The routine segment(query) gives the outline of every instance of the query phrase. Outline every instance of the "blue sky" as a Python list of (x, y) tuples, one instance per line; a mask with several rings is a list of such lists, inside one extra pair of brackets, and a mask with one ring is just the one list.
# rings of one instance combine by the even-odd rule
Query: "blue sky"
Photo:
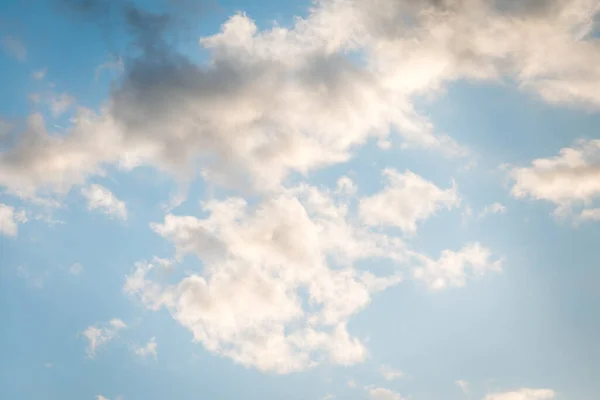
[(600, 190), (600, 51), (596, 22), (600, 6), (595, 0), (545, 1), (486, 1), (333, 0), (280, 2), (160, 0), (146, 1), (50, 0), (38, 2), (4, 1), (0, 6), (0, 311), (0, 391), (3, 398), (125, 400), (150, 399), (596, 400), (600, 394), (599, 290)]

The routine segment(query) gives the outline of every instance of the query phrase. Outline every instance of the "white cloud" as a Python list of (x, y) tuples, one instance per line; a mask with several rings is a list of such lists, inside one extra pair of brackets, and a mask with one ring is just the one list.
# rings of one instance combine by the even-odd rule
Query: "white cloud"
[(484, 1), (450, 2), (379, 0), (375, 11), (368, 3), (351, 0), (324, 0), (315, 4), (305, 18), (298, 18), (289, 29), (278, 25), (261, 31), (247, 15), (235, 14), (222, 27), (220, 33), (200, 39), (210, 61), (199, 66), (162, 41), (163, 26), (140, 30), (147, 15), (139, 12), (137, 23), (128, 27), (137, 34), (140, 53), (99, 114), (83, 110), (70, 134), (49, 138), (39, 120), (20, 136), (16, 147), (0, 157), (0, 184), (19, 194), (44, 189), (61, 192), (101, 171), (103, 165), (112, 163), (129, 169), (145, 163), (178, 174), (178, 178), (189, 179), (197, 172), (191, 165), (199, 165), (203, 176), (214, 182), (269, 191), (277, 188), (290, 171), (302, 173), (350, 159), (355, 149), (371, 137), (385, 144), (391, 132), (400, 135), (404, 147), (417, 146), (437, 149), (458, 155), (466, 151), (444, 135), (435, 134), (432, 124), (414, 110), (414, 98), (437, 93), (448, 83), (459, 79), (499, 81), (506, 76), (524, 90), (537, 92), (546, 101), (600, 107), (600, 71), (600, 47), (592, 32), (598, 9), (596, 0), (548, 1), (541, 5)]
[(17, 236), (18, 230), (18, 226), (20, 223), (24, 223), (28, 220), (25, 211), (17, 211), (11, 206), (4, 204), (0, 203), (0, 235), (10, 236), (13, 237)]
[(72, 275), (78, 275), (83, 271), (83, 267), (81, 263), (73, 263), (69, 268), (69, 273)]
[(62, 94), (50, 96), (49, 99), (50, 109), (54, 118), (59, 117), (71, 108), (75, 103), (75, 98), (67, 93), (62, 93)]
[(328, 394), (326, 395), (321, 399), (324, 400), (331, 400), (335, 398), (336, 398), (336, 396), (332, 394)]
[(467, 381), (463, 380), (458, 380), (454, 383), (464, 392), (462, 393), (468, 393), (469, 391), (469, 384)]
[(47, 71), (46, 68), (42, 68), (42, 69), (34, 71), (32, 74), (32, 77), (36, 80), (40, 81), (44, 79), (46, 75)]
[(380, 368), (380, 372), (386, 380), (391, 381), (405, 376), (404, 372), (400, 370), (397, 370), (389, 366), (385, 365), (381, 365)]
[(97, 399), (95, 400), (109, 400), (109, 399), (101, 395), (97, 395), (96, 397)]
[(417, 223), (430, 217), (442, 208), (451, 209), (459, 204), (459, 199), (455, 185), (445, 190), (441, 189), (434, 184), (409, 171), (401, 173), (393, 169), (384, 169), (383, 174), (389, 182), (384, 190), (360, 201), (360, 218), (369, 225), (379, 225), (396, 226), (408, 233), (414, 233), (417, 229)]
[(0, 43), (5, 53), (13, 57), (19, 61), (24, 61), (27, 57), (27, 50), (24, 44), (17, 38), (13, 36), (4, 36), (0, 41)]
[(93, 210), (98, 209), (102, 211), (106, 214), (123, 220), (127, 220), (127, 209), (125, 203), (117, 198), (109, 189), (97, 184), (93, 184), (81, 190), (82, 195), (87, 199), (89, 210)]
[(106, 344), (117, 337), (120, 331), (128, 327), (121, 319), (111, 319), (108, 324), (100, 325), (94, 325), (87, 327), (83, 334), (88, 341), (88, 346), (86, 350), (87, 355), (91, 358), (94, 358), (98, 348)]
[(356, 388), (357, 384), (354, 380), (349, 380), (347, 383), (350, 388)]
[(473, 243), (464, 247), (457, 252), (449, 250), (444, 250), (441, 254), (439, 260), (432, 260), (425, 256), (419, 256), (422, 262), (423, 266), (415, 268), (414, 273), (415, 278), (424, 282), (431, 290), (438, 290), (450, 287), (461, 287), (466, 284), (466, 280), (483, 275), (490, 272), (498, 272), (502, 270), (502, 259), (493, 260), (490, 250), (478, 243)]
[[(148, 278), (154, 266), (140, 263), (125, 284), (125, 291), (138, 294), (150, 308), (166, 307), (177, 321), (192, 331), (195, 338), (209, 350), (229, 357), (242, 364), (281, 373), (301, 370), (327, 360), (335, 364), (353, 364), (366, 358), (366, 349), (358, 339), (351, 336), (346, 328), (347, 320), (370, 302), (372, 293), (400, 282), (399, 275), (378, 277), (351, 267), (356, 260), (374, 257), (383, 257), (400, 260), (405, 258), (404, 246), (401, 240), (370, 232), (349, 223), (346, 218), (347, 211), (343, 202), (337, 202), (330, 194), (312, 187), (300, 187), (286, 192), (252, 208), (239, 198), (204, 203), (204, 208), (210, 215), (205, 219), (167, 215), (163, 224), (152, 224), (152, 229), (175, 244), (179, 255), (193, 253), (203, 260), (205, 274), (191, 275), (173, 286), (162, 287)], [(303, 309), (300, 291), (307, 291), (308, 305)]]
[(156, 361), (157, 357), (157, 345), (156, 340), (153, 336), (145, 346), (137, 348), (134, 350), (135, 354), (141, 357), (146, 357), (151, 355)]
[(555, 391), (548, 389), (534, 389), (524, 388), (516, 391), (500, 393), (489, 394), (485, 396), (484, 400), (549, 400), (555, 398)]
[(368, 387), (367, 389), (370, 399), (375, 400), (401, 400), (405, 399), (399, 394), (389, 389), (384, 388), (372, 387)]
[(488, 215), (501, 214), (505, 213), (506, 211), (506, 207), (500, 203), (496, 202), (489, 205), (485, 206), (479, 215), (479, 218), (482, 218)]
[[(515, 197), (522, 198), (528, 197), (537, 200), (543, 200), (553, 203), (556, 207), (554, 213), (558, 216), (566, 216), (571, 214), (574, 208), (589, 208), (600, 196), (600, 140), (592, 140), (588, 141), (579, 141), (576, 146), (559, 150), (559, 155), (549, 158), (542, 158), (534, 160), (529, 167), (512, 168), (511, 176), (515, 182), (511, 192)], [(586, 215), (593, 215), (593, 210)]]

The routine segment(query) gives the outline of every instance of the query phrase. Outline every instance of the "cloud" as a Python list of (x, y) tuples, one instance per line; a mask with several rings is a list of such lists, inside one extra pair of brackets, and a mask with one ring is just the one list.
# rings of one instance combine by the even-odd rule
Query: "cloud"
[(483, 209), (479, 214), (479, 218), (482, 218), (488, 215), (501, 214), (505, 213), (506, 211), (506, 207), (500, 203), (496, 202), (491, 204), (484, 207)]
[[(305, 18), (297, 18), (291, 27), (274, 26), (261, 31), (246, 14), (231, 15), (218, 33), (200, 39), (209, 62), (198, 64), (178, 52), (169, 32), (178, 26), (172, 14), (151, 14), (127, 4), (117, 7), (118, 19), (131, 34), (135, 51), (123, 62), (128, 68), (103, 108), (96, 113), (85, 109), (70, 133), (52, 139), (44, 129), (27, 129), (14, 147), (0, 158), (0, 184), (12, 191), (64, 191), (101, 171), (103, 165), (117, 165), (127, 169), (146, 164), (174, 173), (181, 180), (191, 179), (198, 173), (211, 182), (272, 192), (292, 173), (305, 174), (316, 169), (346, 161), (370, 138), (386, 144), (390, 135), (400, 138), (403, 147), (424, 147), (459, 156), (469, 152), (435, 129), (431, 123), (414, 109), (414, 100), (440, 92), (446, 84), (461, 79), (498, 82), (505, 77), (549, 102), (600, 107), (600, 72), (594, 66), (600, 64), (600, 46), (592, 33), (594, 17), (600, 9), (594, 0), (553, 1), (549, 7), (516, 6), (481, 0), (465, 2), (427, 2), (379, 0), (377, 9), (354, 0), (324, 0), (313, 6)], [(94, 21), (112, 13), (96, 1), (94, 6), (77, 7)], [(40, 139), (31, 147), (32, 137)], [(81, 169), (81, 159), (88, 161)]]
[(134, 349), (135, 354), (141, 357), (146, 357), (151, 355), (156, 361), (157, 357), (157, 345), (156, 340), (153, 336), (145, 346)]
[[(498, 272), (502, 270), (502, 259), (493, 260), (489, 249), (476, 242), (465, 246), (457, 252), (449, 250), (443, 250), (438, 260), (432, 260), (425, 256), (420, 256), (423, 266), (415, 268), (413, 274), (415, 279), (423, 281), (431, 290), (439, 290), (450, 287), (462, 287), (466, 284), (466, 280), (475, 277), (484, 275), (490, 272)], [(470, 275), (466, 272), (470, 269)]]
[(391, 381), (400, 378), (404, 377), (405, 375), (403, 371), (394, 369), (386, 365), (381, 365), (380, 368), (380, 372), (386, 380)]
[(3, 235), (12, 237), (16, 237), (18, 232), (18, 224), (24, 223), (28, 221), (25, 211), (17, 211), (11, 206), (4, 204), (0, 203), (0, 235)]
[[(600, 195), (600, 140), (591, 140), (587, 141), (579, 141), (575, 146), (561, 149), (557, 156), (533, 160), (530, 167), (516, 167), (511, 170), (511, 176), (514, 181), (511, 193), (518, 198), (528, 198), (547, 201), (555, 204), (554, 214), (558, 216), (566, 216), (571, 214), (575, 208), (589, 208)], [(593, 211), (583, 212), (588, 216), (593, 215)]]
[(54, 118), (59, 117), (71, 108), (75, 103), (75, 98), (67, 93), (62, 93), (62, 94), (50, 97), (49, 101), (50, 105), (50, 109)]
[(469, 391), (469, 384), (467, 381), (463, 380), (458, 380), (454, 383), (464, 392), (462, 393), (468, 393)]
[(367, 389), (370, 399), (375, 400), (401, 400), (405, 399), (399, 394), (389, 389), (383, 388), (373, 387), (369, 387), (365, 389)]
[(549, 400), (555, 398), (555, 391), (548, 389), (532, 389), (524, 388), (516, 391), (500, 393), (489, 394), (485, 396), (484, 400)]
[(88, 209), (91, 210), (99, 209), (106, 214), (123, 220), (127, 220), (127, 209), (125, 203), (117, 198), (109, 189), (97, 184), (93, 184), (81, 190), (81, 192), (88, 203)]
[(0, 40), (0, 44), (6, 54), (22, 62), (26, 60), (27, 56), (27, 50), (24, 44), (17, 38), (13, 36), (5, 36)]
[(96, 397), (98, 398), (95, 400), (109, 400), (109, 399), (101, 395), (97, 395)]
[(69, 268), (69, 273), (72, 275), (78, 275), (83, 271), (83, 267), (81, 263), (73, 263)]
[(449, 209), (459, 204), (459, 199), (455, 185), (446, 190), (442, 190), (432, 183), (409, 171), (401, 173), (393, 169), (385, 169), (382, 174), (388, 179), (388, 184), (384, 190), (370, 197), (362, 199), (360, 203), (360, 216), (363, 222), (370, 225), (396, 226), (408, 233), (414, 233), (417, 229), (417, 223), (433, 215), (439, 210), (443, 208)]
[(324, 400), (331, 400), (336, 398), (336, 396), (332, 394), (328, 394), (326, 395), (321, 399)]
[(46, 68), (42, 68), (42, 69), (37, 70), (32, 73), (32, 77), (36, 80), (40, 81), (44, 79), (46, 75), (47, 71)]
[(355, 381), (353, 380), (349, 380), (347, 383), (350, 388), (356, 388), (357, 385)]
[(403, 242), (398, 239), (371, 232), (348, 222), (346, 205), (331, 193), (312, 187), (293, 188), (252, 207), (239, 197), (203, 203), (208, 217), (201, 219), (190, 216), (167, 215), (163, 223), (151, 224), (152, 229), (175, 244), (178, 258), (191, 252), (202, 260), (205, 272), (201, 275), (192, 274), (173, 286), (164, 287), (148, 278), (155, 265), (139, 262), (133, 274), (128, 277), (124, 288), (126, 292), (137, 294), (148, 307), (155, 309), (166, 307), (180, 324), (191, 330), (195, 338), (210, 351), (226, 356), (244, 365), (281, 373), (303, 370), (323, 361), (345, 365), (361, 362), (368, 354), (364, 345), (347, 331), (347, 321), (351, 316), (367, 306), (373, 293), (400, 282), (400, 275), (379, 276), (353, 268), (354, 261), (368, 258), (379, 257), (401, 260), (406, 257)]
[(118, 337), (119, 332), (128, 327), (121, 319), (111, 319), (108, 324), (102, 325), (94, 325), (87, 327), (83, 334), (88, 341), (88, 346), (86, 350), (88, 357), (94, 358), (96, 354), (96, 350), (110, 341)]

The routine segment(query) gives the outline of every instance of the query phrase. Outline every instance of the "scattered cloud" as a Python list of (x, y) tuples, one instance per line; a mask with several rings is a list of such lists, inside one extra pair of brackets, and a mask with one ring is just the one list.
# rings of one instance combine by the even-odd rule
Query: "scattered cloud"
[(49, 103), (52, 114), (55, 118), (59, 117), (71, 108), (75, 103), (75, 98), (67, 93), (63, 93), (58, 95), (54, 95), (49, 98)]
[(464, 392), (462, 393), (468, 393), (469, 391), (469, 384), (467, 381), (463, 380), (458, 380), (454, 383)]
[(405, 375), (403, 371), (394, 369), (389, 366), (385, 365), (381, 365), (380, 368), (380, 372), (386, 380), (391, 381), (400, 378), (404, 377)]
[(354, 380), (349, 380), (347, 383), (347, 385), (351, 388), (356, 388), (357, 384)]
[(141, 357), (143, 357), (152, 356), (156, 361), (157, 357), (157, 345), (156, 340), (153, 336), (145, 346), (134, 349), (135, 354)]
[(373, 400), (405, 400), (400, 394), (393, 391), (389, 389), (376, 387), (367, 387), (366, 389), (369, 395), (369, 398)]
[(117, 75), (117, 76), (121, 76), (125, 71), (124, 61), (122, 57), (118, 57), (110, 60), (96, 67), (95, 74), (95, 78), (98, 79), (101, 74), (105, 72), (113, 73)]
[[(449, 250), (444, 250), (438, 260), (432, 260), (424, 256), (420, 257), (424, 266), (417, 267), (414, 271), (414, 277), (424, 282), (431, 290), (438, 290), (450, 287), (462, 287), (466, 284), (466, 280), (473, 277), (482, 276), (490, 272), (498, 272), (502, 270), (502, 259), (492, 260), (492, 256), (490, 250), (478, 243), (473, 243), (464, 247), (457, 252)], [(466, 271), (469, 270), (470, 274)]]
[(88, 345), (86, 351), (88, 357), (93, 358), (95, 357), (97, 349), (117, 337), (120, 331), (128, 327), (121, 319), (111, 319), (108, 324), (100, 325), (94, 325), (87, 327), (83, 334), (88, 341)]
[[(571, 216), (575, 209), (581, 208), (588, 209), (600, 196), (600, 140), (593, 140), (585, 141), (581, 140), (574, 146), (561, 149), (558, 155), (550, 158), (542, 158), (534, 160), (529, 167), (516, 167), (511, 170), (511, 176), (514, 181), (512, 189), (512, 195), (518, 198), (528, 198), (547, 201), (555, 205), (554, 215), (562, 217)], [(593, 210), (586, 215), (594, 215)]]
[(479, 214), (479, 218), (482, 218), (488, 215), (501, 214), (505, 213), (506, 211), (506, 207), (500, 203), (496, 202), (491, 204), (484, 207), (483, 209)]
[(336, 398), (336, 396), (332, 394), (328, 394), (326, 395), (321, 399), (324, 400), (331, 400), (335, 398)]
[(12, 237), (16, 237), (18, 232), (18, 225), (24, 223), (28, 221), (25, 211), (16, 211), (14, 207), (4, 204), (0, 203), (0, 235), (3, 235)]
[(6, 54), (22, 62), (26, 60), (27, 56), (27, 50), (24, 44), (17, 38), (13, 36), (4, 36), (0, 41), (0, 45)]
[(109, 189), (97, 184), (93, 184), (82, 189), (81, 193), (87, 201), (89, 210), (93, 210), (100, 209), (104, 214), (124, 220), (127, 220), (127, 211), (126, 204), (115, 196)]
[(46, 68), (42, 68), (42, 69), (37, 70), (32, 73), (32, 77), (36, 80), (40, 81), (44, 79), (46, 75), (47, 71)]
[(484, 400), (550, 400), (555, 398), (555, 391), (548, 389), (534, 389), (524, 388), (516, 391), (500, 393), (489, 394), (485, 396)]
[(78, 275), (83, 271), (83, 267), (81, 263), (73, 263), (69, 268), (69, 273), (72, 275)]
[(389, 183), (384, 190), (360, 201), (360, 216), (363, 222), (370, 225), (396, 226), (408, 233), (415, 233), (417, 229), (417, 223), (430, 217), (442, 208), (451, 209), (459, 204), (459, 198), (455, 185), (446, 190), (441, 189), (434, 184), (409, 171), (401, 173), (393, 169), (384, 169), (383, 174)]

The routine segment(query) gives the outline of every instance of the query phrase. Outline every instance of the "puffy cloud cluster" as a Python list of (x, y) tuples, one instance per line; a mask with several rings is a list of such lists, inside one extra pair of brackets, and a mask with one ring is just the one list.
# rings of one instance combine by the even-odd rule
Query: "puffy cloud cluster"
[(511, 193), (516, 197), (523, 198), (527, 197), (537, 200), (543, 200), (551, 202), (556, 206), (555, 214), (559, 216), (570, 215), (575, 208), (583, 208), (579, 216), (582, 219), (597, 220), (599, 214), (598, 209), (593, 208), (594, 202), (600, 198), (600, 140), (579, 141), (576, 146), (561, 149), (558, 156), (537, 159), (532, 162), (531, 166), (514, 168), (510, 173), (515, 182)]
[(62, 190), (84, 182), (88, 175), (101, 173), (103, 165), (115, 163), (128, 168), (147, 163), (188, 177), (200, 169), (205, 178), (232, 185), (244, 184), (260, 190), (274, 190), (290, 172), (303, 172), (349, 159), (354, 149), (374, 137), (385, 147), (390, 130), (400, 134), (405, 145), (438, 148), (455, 155), (466, 151), (444, 135), (434, 134), (432, 124), (414, 111), (413, 98), (439, 90), (447, 82), (459, 79), (496, 80), (508, 76), (525, 89), (535, 91), (548, 101), (600, 105), (599, 74), (600, 49), (593, 33), (593, 18), (599, 10), (595, 0), (500, 2), (488, 0), (396, 1), (323, 0), (316, 2), (307, 17), (298, 19), (291, 27), (276, 26), (261, 31), (247, 15), (236, 14), (224, 23), (219, 33), (199, 40), (210, 61), (205, 65), (197, 65), (167, 42), (163, 34), (176, 24), (168, 15), (153, 15), (125, 5), (123, 17), (137, 44), (137, 56), (125, 61), (127, 71), (104, 108), (98, 114), (81, 110), (70, 133), (57, 137), (46, 132), (39, 114), (31, 117), (29, 126), (12, 149), (0, 153), (0, 185), (24, 195), (41, 189)]
[(110, 216), (125, 220), (127, 219), (127, 211), (126, 204), (120, 200), (108, 189), (98, 184), (93, 184), (82, 189), (81, 193), (87, 201), (89, 210), (99, 209), (104, 213)]
[(100, 325), (101, 326), (95, 325), (90, 326), (82, 333), (87, 340), (88, 340), (87, 355), (91, 358), (95, 357), (96, 350), (110, 341), (116, 338), (121, 330), (122, 330), (128, 327), (121, 319), (114, 319), (110, 320), (108, 324)]
[(25, 211), (17, 211), (11, 206), (4, 204), (0, 203), (0, 234), (13, 237), (17, 235), (18, 231), (18, 225), (28, 221)]
[[(464, 284), (460, 263), (469, 263), (481, 273), (485, 272), (489, 251), (479, 245), (457, 253), (448, 252), (438, 263), (410, 250), (400, 238), (372, 230), (358, 223), (348, 195), (301, 184), (253, 205), (240, 198), (208, 201), (203, 204), (207, 217), (166, 215), (164, 222), (152, 224), (152, 229), (175, 245), (177, 258), (193, 253), (203, 262), (202, 274), (193, 274), (172, 285), (158, 284), (151, 276), (154, 264), (138, 263), (136, 270), (127, 278), (124, 291), (138, 295), (148, 308), (157, 309), (164, 307), (210, 351), (227, 356), (244, 365), (281, 373), (303, 370), (323, 361), (345, 365), (362, 361), (368, 352), (358, 338), (352, 337), (347, 328), (350, 317), (367, 306), (373, 293), (401, 282), (401, 266), (425, 268), (425, 283), (441, 272), (441, 281), (456, 285)], [(394, 272), (385, 276), (378, 276), (357, 266), (361, 260), (375, 261), (387, 258), (397, 265)], [(397, 377), (397, 371), (385, 371)]]

